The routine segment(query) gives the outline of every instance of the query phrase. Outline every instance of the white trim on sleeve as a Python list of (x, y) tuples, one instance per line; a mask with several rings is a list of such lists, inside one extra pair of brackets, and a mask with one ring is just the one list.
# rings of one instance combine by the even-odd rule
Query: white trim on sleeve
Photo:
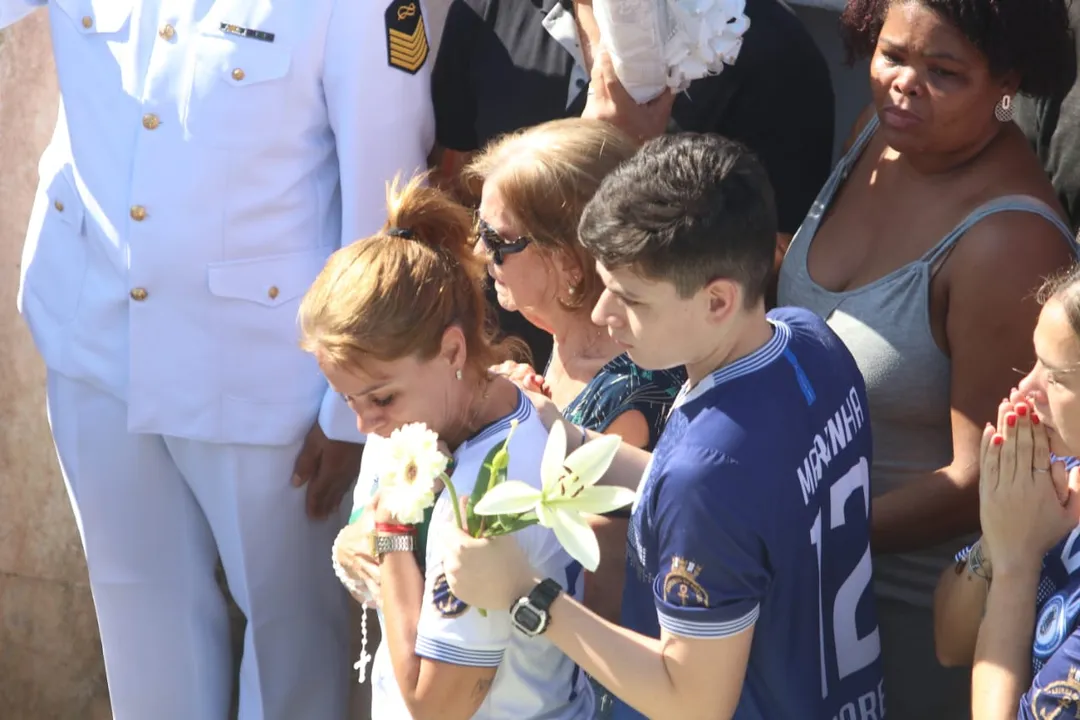
[(729, 621), (719, 622), (692, 622), (685, 619), (667, 615), (658, 609), (657, 615), (660, 627), (672, 634), (683, 637), (702, 639), (717, 639), (729, 637), (739, 634), (755, 624), (760, 612), (760, 605), (755, 605), (751, 610), (741, 617)]
[(472, 667), (498, 667), (501, 663), (504, 654), (504, 650), (484, 650), (468, 649), (429, 637), (417, 636), (415, 652), (418, 656), (429, 659), (450, 664)]

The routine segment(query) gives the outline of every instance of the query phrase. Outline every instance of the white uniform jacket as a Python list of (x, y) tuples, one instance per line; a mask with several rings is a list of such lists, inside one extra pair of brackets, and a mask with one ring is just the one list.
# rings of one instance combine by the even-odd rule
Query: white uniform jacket
[[(48, 0), (61, 97), (57, 128), (40, 164), (40, 182), (24, 250), (19, 305), (49, 369), (93, 383), (128, 400), (128, 430), (225, 443), (285, 444), (300, 439), (317, 417), (331, 438), (359, 440), (352, 412), (328, 390), (314, 360), (299, 349), (296, 317), (299, 301), (329, 255), (342, 244), (374, 233), (385, 220), (385, 182), (423, 168), (434, 137), (429, 56), (419, 0)], [(0, 24), (12, 22), (45, 0), (0, 0)]]

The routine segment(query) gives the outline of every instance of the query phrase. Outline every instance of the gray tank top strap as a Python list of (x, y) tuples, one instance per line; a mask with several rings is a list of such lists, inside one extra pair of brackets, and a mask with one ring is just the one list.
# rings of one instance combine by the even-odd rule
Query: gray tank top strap
[(821, 188), (789, 247), (788, 255), (793, 258), (806, 253), (809, 245), (836, 194), (847, 178), (851, 169), (857, 161), (879, 125), (876, 114), (861, 131), (850, 148), (837, 162), (825, 183)]
[(849, 149), (839, 160), (818, 199), (819, 203), (826, 207), (831, 204), (832, 199), (839, 188), (846, 180), (852, 168), (858, 160), (878, 128), (880, 121), (875, 113), (860, 132)]
[(873, 114), (859, 134), (849, 150), (845, 155), (842, 162), (846, 164), (850, 164), (860, 156), (879, 126), (879, 119), (877, 115)]
[(1071, 230), (1060, 218), (1049, 205), (1034, 197), (1025, 195), (1012, 195), (996, 198), (987, 202), (974, 210), (922, 257), (921, 262), (930, 266), (932, 273), (936, 271), (961, 237), (976, 224), (988, 216), (1003, 212), (1026, 212), (1041, 216), (1057, 228), (1063, 235), (1074, 257), (1080, 257), (1080, 248)]

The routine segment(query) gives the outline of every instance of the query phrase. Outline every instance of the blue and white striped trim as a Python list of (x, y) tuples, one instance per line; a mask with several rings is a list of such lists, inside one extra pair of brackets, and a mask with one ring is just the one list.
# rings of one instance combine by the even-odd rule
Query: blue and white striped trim
[(719, 639), (734, 636), (753, 626), (756, 622), (760, 612), (760, 606), (756, 605), (742, 617), (733, 620), (722, 622), (695, 622), (665, 614), (659, 609), (657, 615), (660, 626), (671, 634), (683, 637), (703, 639)]
[(519, 389), (518, 394), (518, 404), (513, 412), (483, 429), (476, 435), (466, 441), (466, 445), (473, 445), (484, 442), (492, 437), (509, 431), (512, 421), (525, 422), (534, 412), (532, 404), (524, 394)]
[(787, 348), (791, 333), (789, 326), (782, 322), (769, 319), (774, 328), (773, 337), (761, 348), (729, 365), (720, 368), (701, 380), (696, 386), (690, 388), (688, 382), (674, 402), (675, 407), (693, 400), (717, 386), (755, 372), (767, 366), (783, 355)]
[(504, 650), (485, 650), (467, 649), (439, 640), (423, 636), (417, 636), (415, 652), (418, 656), (432, 660), (462, 666), (493, 668), (500, 666), (504, 654)]

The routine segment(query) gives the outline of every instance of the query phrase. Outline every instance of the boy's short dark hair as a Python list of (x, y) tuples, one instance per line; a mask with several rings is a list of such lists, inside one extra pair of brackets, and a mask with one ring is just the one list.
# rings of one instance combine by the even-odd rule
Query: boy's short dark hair
[(744, 146), (713, 134), (684, 133), (663, 136), (646, 143), (639, 152), (606, 177), (584, 211), (578, 230), (582, 244), (607, 269), (630, 267), (645, 277), (672, 282), (682, 297), (689, 297), (709, 283), (722, 277), (742, 284), (748, 306), (764, 297), (773, 271), (778, 223), (773, 191), (764, 168)]

